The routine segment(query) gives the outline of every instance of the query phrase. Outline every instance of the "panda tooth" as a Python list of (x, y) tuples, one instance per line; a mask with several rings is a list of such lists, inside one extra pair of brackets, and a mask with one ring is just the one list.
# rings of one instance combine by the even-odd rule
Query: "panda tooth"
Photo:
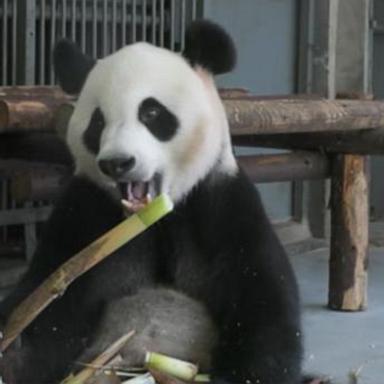
[(132, 190), (133, 186), (132, 187), (132, 182), (128, 182), (127, 185), (127, 200), (132, 200), (134, 198)]
[(149, 191), (146, 195), (145, 202), (147, 204), (151, 202), (152, 200), (152, 196), (150, 192)]
[(132, 203), (129, 201), (125, 199), (122, 199), (121, 202), (123, 206), (129, 210), (131, 210), (133, 207), (133, 203)]
[(150, 195), (152, 199), (154, 195), (155, 197), (156, 195), (156, 191), (155, 184), (154, 180), (152, 180), (149, 182), (148, 191), (150, 192), (148, 192)]

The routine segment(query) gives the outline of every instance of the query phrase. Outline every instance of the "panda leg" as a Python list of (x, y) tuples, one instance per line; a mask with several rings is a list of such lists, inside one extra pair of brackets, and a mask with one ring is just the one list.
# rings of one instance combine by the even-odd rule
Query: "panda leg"
[(158, 287), (140, 289), (136, 294), (120, 298), (109, 303), (106, 307), (98, 328), (90, 344), (78, 360), (84, 363), (88, 363), (105, 350), (114, 342), (123, 335), (133, 330), (135, 334), (121, 351), (122, 360), (120, 364), (124, 366), (143, 366), (146, 351), (159, 352), (167, 355), (198, 364), (201, 370), (205, 371), (210, 367), (211, 351), (216, 340), (216, 330), (211, 319), (208, 314), (204, 305), (179, 292), (166, 288)]

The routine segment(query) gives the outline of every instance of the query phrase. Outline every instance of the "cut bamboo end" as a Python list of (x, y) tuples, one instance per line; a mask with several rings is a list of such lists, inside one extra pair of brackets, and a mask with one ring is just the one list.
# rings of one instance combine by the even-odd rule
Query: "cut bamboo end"
[(156, 370), (179, 379), (187, 381), (192, 381), (198, 373), (198, 367), (192, 363), (184, 361), (171, 357), (159, 353), (151, 352), (147, 352), (145, 358), (145, 366), (150, 370)]
[(153, 224), (173, 209), (173, 204), (169, 196), (165, 194), (160, 194), (162, 195), (157, 196), (154, 200), (142, 209), (137, 213), (138, 216), (144, 224), (144, 225), (149, 226)]

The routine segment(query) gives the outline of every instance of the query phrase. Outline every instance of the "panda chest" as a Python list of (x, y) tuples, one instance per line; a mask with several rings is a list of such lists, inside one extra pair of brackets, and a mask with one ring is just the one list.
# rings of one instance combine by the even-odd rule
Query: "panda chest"
[(166, 253), (162, 252), (160, 263), (167, 268), (166, 274), (170, 277), (169, 282), (176, 288), (194, 297), (201, 297), (206, 291), (211, 269), (211, 263), (205, 252), (193, 236), (193, 232), (187, 227), (180, 226), (172, 233), (171, 238), (167, 242), (172, 244), (172, 249), (168, 249)]

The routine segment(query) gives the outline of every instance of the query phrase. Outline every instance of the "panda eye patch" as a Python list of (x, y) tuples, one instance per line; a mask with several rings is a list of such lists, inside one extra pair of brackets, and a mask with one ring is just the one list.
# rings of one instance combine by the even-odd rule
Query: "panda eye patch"
[(105, 120), (100, 108), (96, 108), (92, 115), (88, 126), (83, 136), (83, 141), (86, 147), (91, 153), (96, 154), (99, 152), (100, 146), (100, 140), (102, 132), (105, 126)]
[(141, 123), (145, 125), (150, 132), (160, 141), (169, 141), (175, 134), (179, 125), (177, 117), (162, 104), (154, 98), (147, 98), (140, 104), (138, 112), (138, 118)]

